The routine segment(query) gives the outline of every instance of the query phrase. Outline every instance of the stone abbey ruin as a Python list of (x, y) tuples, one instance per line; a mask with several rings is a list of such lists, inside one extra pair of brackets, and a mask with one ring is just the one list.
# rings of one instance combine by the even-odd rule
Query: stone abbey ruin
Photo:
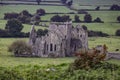
[(43, 57), (66, 57), (73, 56), (75, 51), (81, 48), (88, 49), (88, 36), (87, 29), (84, 28), (79, 25), (78, 24), (75, 28), (72, 24), (72, 22), (51, 22), (48, 28), (48, 33), (44, 36), (41, 37), (37, 37), (37, 34), (34, 26), (33, 25), (30, 33), (29, 42), (29, 44), (32, 46), (33, 50), (33, 54), (34, 56)]

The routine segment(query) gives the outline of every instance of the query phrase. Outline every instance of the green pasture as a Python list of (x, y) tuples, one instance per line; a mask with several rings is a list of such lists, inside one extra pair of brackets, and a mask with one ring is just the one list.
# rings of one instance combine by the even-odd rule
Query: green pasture
[[(119, 49), (120, 50), (120, 43), (119, 45), (120, 41), (120, 37), (92, 37), (90, 38), (89, 39), (89, 47), (91, 48), (96, 46), (97, 45), (101, 45), (106, 44), (108, 48), (108, 51), (111, 52), (115, 52), (116, 49)], [(120, 51), (119, 51), (119, 52), (120, 52)]]
[(88, 0), (90, 1), (86, 0), (74, 0), (74, 3), (77, 3), (81, 5), (109, 5), (118, 4), (119, 6), (120, 2), (119, 0)]
[(22, 11), (23, 10), (27, 10), (32, 14), (36, 13), (36, 10), (42, 8), (43, 10), (44, 8), (47, 13), (57, 12), (58, 13), (64, 13), (73, 12), (73, 11), (68, 9), (67, 7), (63, 6), (49, 6), (35, 5), (2, 5), (4, 6), (0, 6), (0, 18), (3, 18), (4, 14), (4, 13), (17, 12), (18, 13)]
[[(51, 64), (56, 65), (63, 64), (61, 63), (65, 64), (63, 63), (69, 63), (73, 62), (75, 58), (70, 57), (72, 58), (29, 58), (19, 57), (15, 57), (14, 58), (13, 53), (8, 52), (8, 47), (13, 41), (18, 40), (23, 40), (28, 41), (28, 38), (0, 38), (0, 66), (6, 66), (11, 67), (21, 65), (38, 65), (43, 66)], [(89, 47), (91, 48), (96, 46), (97, 45), (101, 45), (106, 44), (108, 47), (108, 51), (110, 51), (114, 52), (116, 50), (114, 49), (119, 49), (120, 51), (120, 43), (119, 45), (120, 41), (120, 37), (107, 37), (109, 38), (101, 37), (92, 37), (94, 38), (89, 38)], [(115, 64), (119, 64), (120, 65), (120, 63), (117, 61), (119, 60), (110, 60), (109, 62), (114, 63), (114, 61), (115, 61)]]
[[(30, 31), (32, 27), (32, 25), (24, 24), (23, 23), (24, 28), (23, 28), (22, 32), (30, 32)], [(5, 29), (5, 26), (7, 21), (5, 20), (0, 20), (0, 29)], [(36, 30), (41, 29), (46, 29), (46, 27), (38, 26), (35, 27)]]
[[(98, 17), (103, 21), (106, 23), (117, 22), (118, 22), (117, 19), (118, 16), (120, 16), (120, 11), (88, 11), (88, 13), (92, 16), (92, 20), (96, 19)], [(72, 20), (74, 21), (74, 16), (77, 15), (79, 16), (80, 20), (84, 21), (82, 20), (84, 20), (84, 16), (86, 15), (83, 14), (58, 14), (62, 16), (63, 15), (69, 15)], [(41, 16), (41, 20), (50, 20), (51, 17), (55, 15), (56, 14), (48, 14), (44, 16)]]
[[(118, 29), (120, 29), (120, 23), (73, 23), (74, 26), (79, 24), (82, 25), (86, 25), (88, 28), (88, 30), (101, 31), (110, 35), (115, 35), (115, 31)], [(24, 24), (23, 23), (24, 27), (22, 31), (23, 32), (30, 32), (31, 28), (32, 25)], [(0, 29), (4, 29), (5, 27), (6, 21), (4, 20), (0, 20)], [(44, 29), (48, 27), (37, 26), (34, 28), (39, 29)], [(48, 25), (49, 25), (48, 21), (47, 23), (44, 23)], [(43, 22), (39, 23), (42, 24), (42, 23)]]

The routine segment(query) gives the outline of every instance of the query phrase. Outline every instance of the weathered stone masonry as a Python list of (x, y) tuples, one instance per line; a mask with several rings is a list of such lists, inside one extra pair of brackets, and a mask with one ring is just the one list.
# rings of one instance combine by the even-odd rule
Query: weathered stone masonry
[(55, 22), (51, 22), (48, 29), (48, 33), (44, 36), (40, 37), (37, 37), (36, 31), (33, 25), (30, 33), (29, 44), (32, 45), (33, 49), (33, 54), (34, 56), (43, 57), (66, 57), (75, 55), (73, 53), (77, 50), (81, 48), (89, 49), (88, 48), (88, 35), (87, 30), (83, 29), (80, 25), (78, 25), (75, 27), (73, 27), (72, 22), (66, 22), (62, 23), (64, 22), (59, 23)]

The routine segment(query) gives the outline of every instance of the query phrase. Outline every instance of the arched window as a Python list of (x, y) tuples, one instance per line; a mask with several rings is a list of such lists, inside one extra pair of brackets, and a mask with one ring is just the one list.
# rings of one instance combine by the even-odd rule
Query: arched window
[(47, 43), (47, 52), (48, 50), (49, 45)]
[(53, 51), (53, 44), (51, 42), (50, 47), (50, 51)]
[(54, 51), (56, 51), (56, 43), (54, 46)]

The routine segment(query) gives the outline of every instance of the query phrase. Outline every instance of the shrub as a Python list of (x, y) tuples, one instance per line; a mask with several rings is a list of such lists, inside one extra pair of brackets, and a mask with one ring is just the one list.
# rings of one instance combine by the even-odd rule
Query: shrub
[(26, 10), (22, 10), (24, 11), (20, 12), (20, 15), (23, 15), (28, 17), (32, 17), (32, 15)]
[(9, 19), (18, 18), (19, 14), (17, 13), (5, 13), (4, 15), (4, 19)]
[(110, 36), (106, 33), (104, 33), (100, 31), (95, 31), (90, 30), (89, 29), (88, 34), (89, 37), (98, 36), (103, 37)]
[(13, 42), (8, 48), (9, 51), (14, 53), (15, 56), (27, 56), (25, 55), (30, 56), (32, 55), (32, 47), (25, 42), (25, 41), (18, 40), (14, 42)]
[(40, 16), (39, 15), (35, 15), (31, 18), (31, 22), (32, 20), (35, 25), (39, 25), (40, 21)]
[(80, 20), (78, 15), (75, 15), (74, 18), (75, 22), (81, 22), (81, 20)]
[(102, 60), (103, 62), (106, 56), (107, 49), (106, 45), (101, 46), (103, 47), (103, 52), (102, 50), (100, 51), (94, 48), (90, 50), (87, 51), (83, 49), (75, 53), (75, 54), (77, 57), (77, 58), (70, 67), (71, 68), (73, 69), (71, 70), (85, 69), (89, 69), (94, 68), (98, 65), (101, 64)]
[(69, 15), (64, 15), (62, 16), (56, 15), (52, 17), (51, 20), (51, 21), (56, 22), (63, 22), (70, 21), (71, 20)]
[(64, 4), (66, 4), (67, 0), (62, 0), (60, 1)]
[(116, 31), (115, 35), (118, 36), (120, 36), (120, 29), (116, 30)]
[(31, 19), (31, 17), (24, 15), (20, 15), (17, 19), (22, 23), (28, 23), (26, 24), (30, 23)]
[(115, 4), (111, 6), (110, 9), (111, 10), (120, 10), (120, 6)]
[(86, 14), (84, 17), (84, 22), (90, 23), (91, 21), (92, 23), (92, 16), (90, 14)]
[(100, 6), (99, 6), (94, 9), (96, 10), (100, 10)]
[(94, 18), (94, 22), (98, 22), (103, 23), (103, 22), (98, 16), (95, 20)]
[(48, 30), (47, 29), (43, 30), (42, 29), (38, 29), (37, 32), (37, 34), (39, 37), (44, 36), (48, 33)]
[(12, 20), (8, 20), (6, 25), (5, 28), (8, 32), (15, 34), (16, 33), (20, 33), (23, 28), (23, 26), (21, 22), (16, 19), (10, 19)]
[(120, 24), (120, 16), (119, 17), (118, 15), (117, 20)]
[(37, 9), (36, 14), (38, 14), (40, 16), (45, 15), (45, 13), (46, 13), (44, 9)]

